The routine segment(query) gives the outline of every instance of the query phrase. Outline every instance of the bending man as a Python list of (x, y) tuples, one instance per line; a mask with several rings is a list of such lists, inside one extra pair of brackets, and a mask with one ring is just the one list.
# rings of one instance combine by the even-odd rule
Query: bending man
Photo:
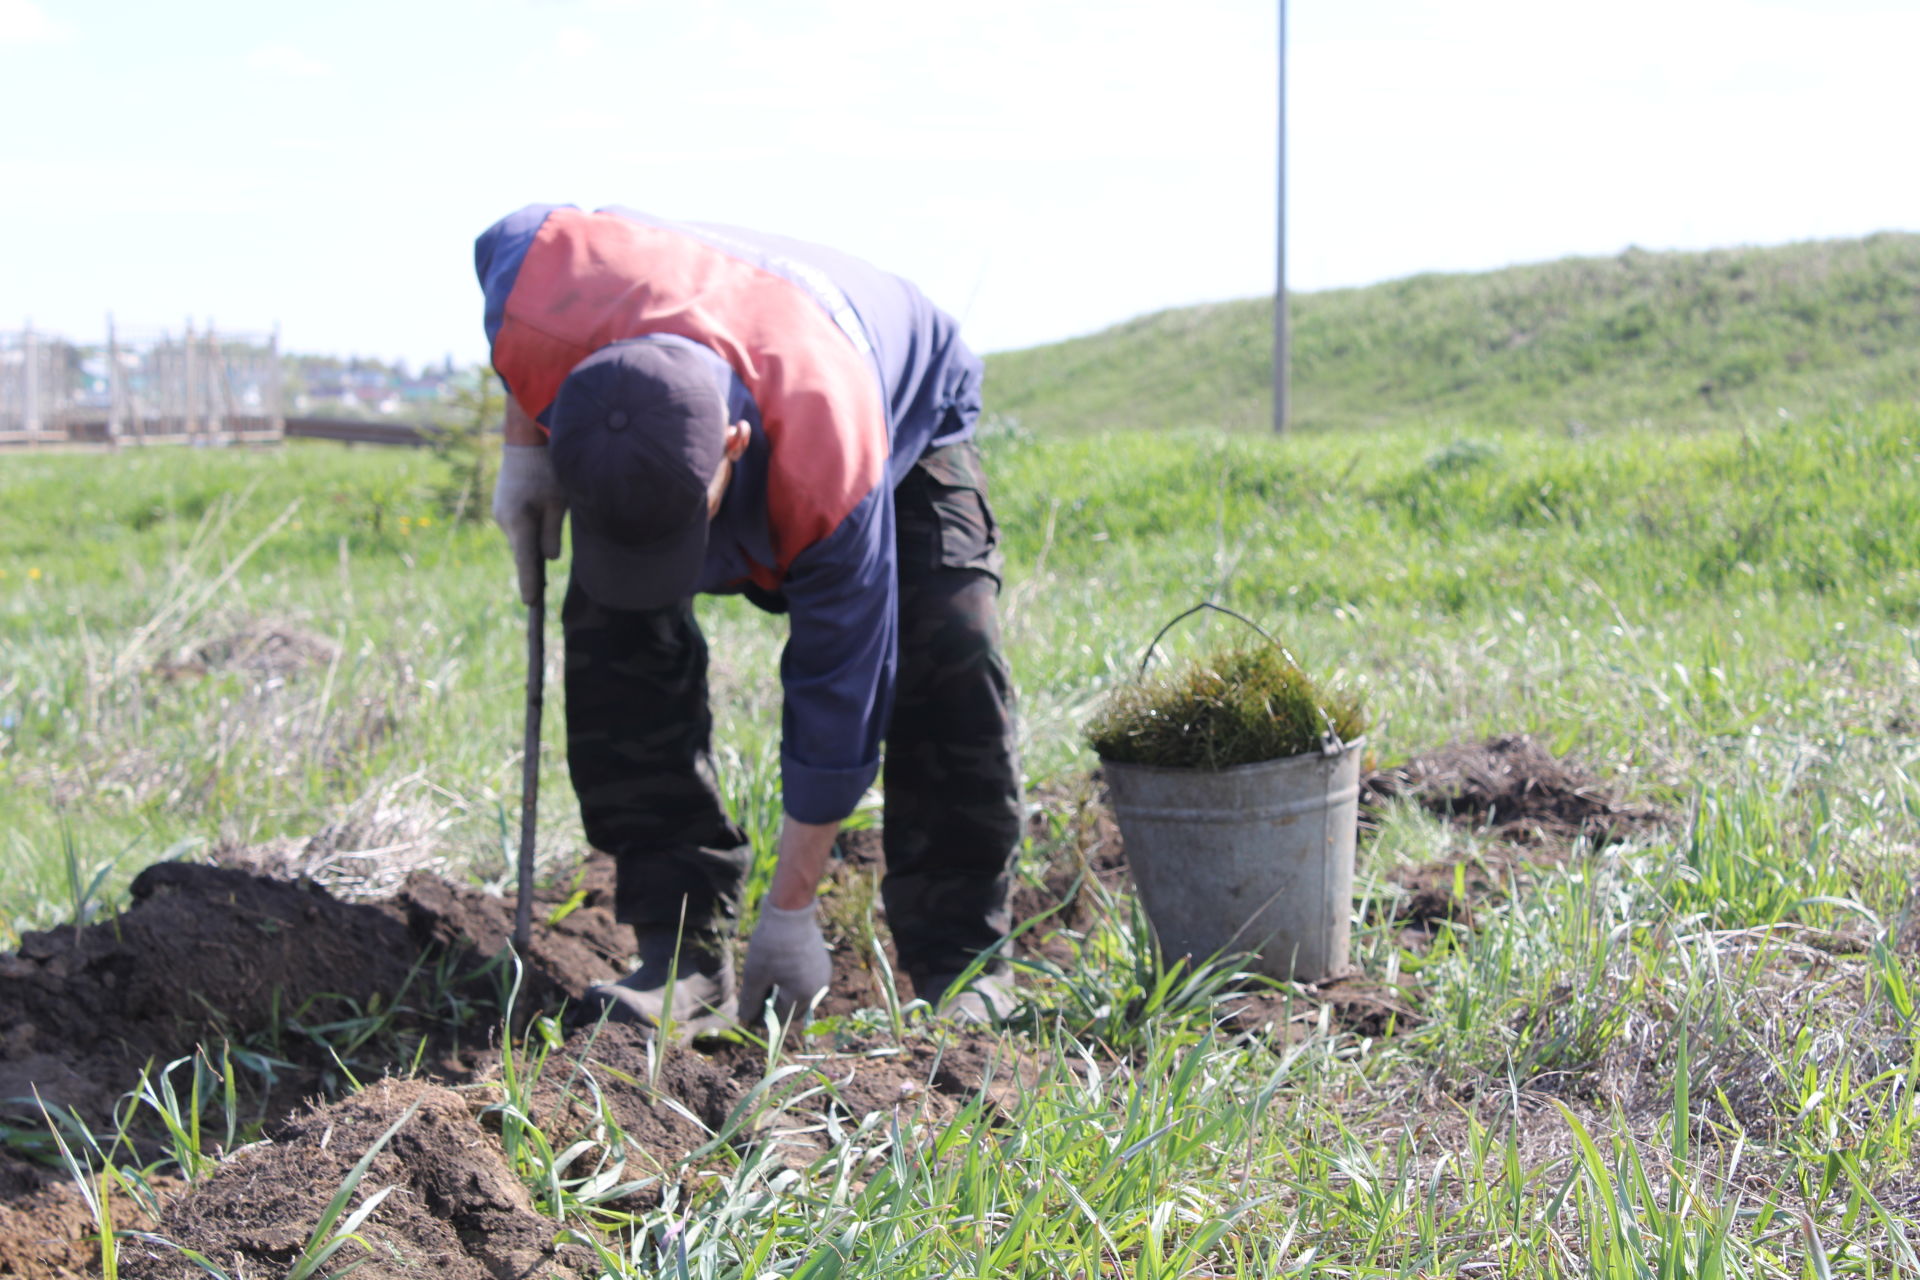
[[(1020, 835), (1021, 804), (1011, 685), (998, 637), (999, 548), (973, 440), (982, 368), (954, 324), (909, 282), (822, 247), (729, 228), (673, 224), (635, 212), (534, 205), (501, 219), (475, 245), (493, 364), (508, 389), (506, 443), (493, 509), (513, 548), (523, 599), (532, 602), (570, 511), (574, 557), (563, 612), (569, 766), (589, 841), (617, 859), (617, 911), (639, 937), (639, 969), (589, 993), (615, 1017), (658, 1025), (671, 969), (675, 1020), (686, 1022), (726, 1009), (735, 995), (730, 945), (751, 850), (718, 795), (712, 756), (706, 646), (691, 606), (696, 593), (739, 593), (790, 622), (781, 662), (783, 807), (777, 866), (747, 950), (738, 1011), (752, 1023), (770, 994), (784, 1013), (807, 1006), (831, 976), (814, 902), (839, 828), (884, 765), (884, 903), (903, 967), (921, 996), (938, 1002), (975, 957), (1007, 934), (1007, 867)], [(1011, 1003), (1005, 967), (995, 962), (969, 991), (950, 993), (953, 1013), (982, 1019)]]

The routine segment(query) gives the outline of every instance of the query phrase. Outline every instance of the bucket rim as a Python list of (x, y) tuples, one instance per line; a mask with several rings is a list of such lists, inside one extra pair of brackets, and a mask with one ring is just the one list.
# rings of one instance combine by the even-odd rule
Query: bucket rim
[(1365, 734), (1344, 742), (1341, 750), (1333, 753), (1317, 750), (1217, 769), (1182, 766), (1168, 766), (1114, 761), (1098, 756), (1102, 770), (1121, 770), (1148, 775), (1225, 777), (1309, 761), (1340, 761), (1365, 747), (1367, 739)]

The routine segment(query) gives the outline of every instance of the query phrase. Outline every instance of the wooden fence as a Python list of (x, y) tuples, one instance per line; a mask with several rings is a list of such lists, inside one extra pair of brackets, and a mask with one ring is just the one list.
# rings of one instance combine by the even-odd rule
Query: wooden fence
[(83, 443), (219, 445), (278, 442), (285, 434), (277, 334), (263, 340), (185, 327), (180, 334), (161, 333), (126, 339), (110, 325), (106, 344), (88, 347), (29, 329), (0, 336), (0, 447)]
[(328, 440), (350, 444), (366, 444), (413, 447), (423, 447), (431, 443), (437, 429), (429, 425), (355, 419), (306, 417), (285, 418), (285, 437)]

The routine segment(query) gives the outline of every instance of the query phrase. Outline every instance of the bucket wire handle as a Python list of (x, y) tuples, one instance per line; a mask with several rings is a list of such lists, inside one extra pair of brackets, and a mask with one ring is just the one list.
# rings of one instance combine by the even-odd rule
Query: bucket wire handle
[(1255, 631), (1279, 649), (1289, 662), (1297, 666), (1297, 660), (1271, 633), (1243, 614), (1210, 601), (1202, 601), (1185, 610), (1168, 621), (1156, 634), (1143, 654), (1137, 675), (1144, 676), (1152, 656), (1160, 641), (1178, 623), (1200, 612), (1210, 610), (1221, 613), (1240, 621)]
[[(1143, 678), (1153, 654), (1162, 639), (1178, 623), (1201, 612), (1211, 610), (1238, 620), (1252, 629), (1275, 646), (1290, 664), (1298, 668), (1299, 662), (1280, 641), (1264, 628), (1243, 614), (1211, 601), (1201, 601), (1173, 617), (1153, 637), (1143, 654), (1136, 678)], [(1346, 746), (1325, 708), (1316, 701), (1315, 706), (1326, 726), (1326, 731), (1322, 738), (1323, 755), (1332, 756), (1342, 754)]]

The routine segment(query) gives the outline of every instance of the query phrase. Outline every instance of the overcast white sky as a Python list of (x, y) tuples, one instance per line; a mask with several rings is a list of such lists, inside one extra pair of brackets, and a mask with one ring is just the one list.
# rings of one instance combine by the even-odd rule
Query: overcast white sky
[[(127, 328), (213, 319), (228, 330), (263, 330), (278, 320), (292, 350), (471, 360), (485, 354), (469, 246), (484, 225), (525, 202), (624, 203), (663, 215), (749, 225), (834, 244), (915, 279), (988, 351), (1063, 338), (1169, 305), (1270, 293), (1273, 281), (1277, 4), (1271, 0), (970, 0), (964, 5), (875, 0), (348, 0), (292, 6), (248, 0), (0, 0), (0, 328), (35, 326), (96, 341), (110, 309)], [(1920, 34), (1916, 0), (1629, 0), (1580, 5), (1499, 0), (1292, 0), (1290, 18), (1290, 277), (1299, 290), (1621, 249), (1768, 243), (1920, 227), (1913, 60)]]

